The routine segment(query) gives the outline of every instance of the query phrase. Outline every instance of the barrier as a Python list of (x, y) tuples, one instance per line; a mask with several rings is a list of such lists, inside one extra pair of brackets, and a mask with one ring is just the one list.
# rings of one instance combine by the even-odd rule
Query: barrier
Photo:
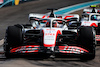
[(3, 0), (0, 0), (0, 4), (4, 3), (3, 2)]
[(19, 0), (15, 0), (15, 5), (19, 5)]
[(0, 0), (0, 8), (1, 8), (6, 5), (10, 3), (12, 3), (12, 7), (14, 5), (19, 5), (20, 0)]
[(0, 8), (2, 8), (2, 7), (10, 5), (10, 6), (13, 5), (11, 6), (16, 5), (20, 5), (18, 4), (30, 1), (35, 1), (33, 0), (0, 0)]
[(12, 5), (14, 5), (14, 0), (5, 0), (2, 2), (4, 3), (0, 5), (0, 8), (9, 3), (12, 2)]

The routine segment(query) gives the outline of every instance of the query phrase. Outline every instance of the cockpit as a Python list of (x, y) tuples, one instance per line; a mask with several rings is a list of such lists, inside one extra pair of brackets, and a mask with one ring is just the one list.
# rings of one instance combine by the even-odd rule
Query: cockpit
[(91, 18), (92, 21), (100, 21), (100, 15), (92, 15)]
[(62, 20), (50, 20), (46, 22), (46, 27), (50, 27), (61, 28), (59, 27), (64, 25), (64, 21)]

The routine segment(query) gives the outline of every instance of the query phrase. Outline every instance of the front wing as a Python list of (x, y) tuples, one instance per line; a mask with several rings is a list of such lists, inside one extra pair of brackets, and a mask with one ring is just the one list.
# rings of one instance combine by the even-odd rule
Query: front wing
[[(30, 53), (34, 53), (32, 54), (39, 53), (53, 53), (51, 52), (56, 53), (68, 54), (66, 53), (71, 54), (78, 54), (89, 53), (89, 51), (83, 48), (75, 46), (61, 46), (49, 47), (45, 47), (38, 45), (27, 45), (25, 46), (21, 46), (14, 48), (10, 50), (10, 53), (23, 53), (21, 54)], [(50, 50), (51, 47), (51, 49), (54, 48), (54, 51)]]

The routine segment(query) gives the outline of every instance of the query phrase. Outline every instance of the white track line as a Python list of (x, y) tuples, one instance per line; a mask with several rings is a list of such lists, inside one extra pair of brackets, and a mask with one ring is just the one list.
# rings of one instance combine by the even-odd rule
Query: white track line
[(4, 41), (4, 39), (0, 40), (0, 46), (3, 45)]

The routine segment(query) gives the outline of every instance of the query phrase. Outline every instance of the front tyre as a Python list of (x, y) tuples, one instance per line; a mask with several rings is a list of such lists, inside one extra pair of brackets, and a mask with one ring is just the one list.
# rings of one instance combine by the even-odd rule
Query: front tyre
[(82, 60), (91, 60), (95, 58), (95, 32), (93, 27), (80, 27), (80, 29), (78, 33), (78, 37), (79, 35), (78, 40), (79, 44), (83, 46), (83, 48), (85, 48), (90, 52), (88, 53), (82, 54), (80, 58)]
[(20, 46), (23, 42), (23, 37), (21, 28), (19, 28), (15, 26), (9, 26), (6, 31), (5, 40), (4, 47), (5, 55), (7, 58), (11, 57), (11, 55), (10, 50), (15, 47)]

